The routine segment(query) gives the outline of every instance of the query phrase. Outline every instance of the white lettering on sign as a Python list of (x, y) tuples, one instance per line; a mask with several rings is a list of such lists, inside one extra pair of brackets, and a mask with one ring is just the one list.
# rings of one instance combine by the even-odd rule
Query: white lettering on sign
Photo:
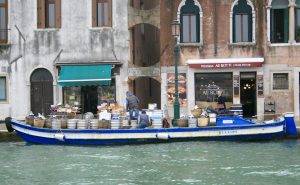
[(261, 67), (262, 65), (262, 63), (258, 63), (252, 62), (254, 63), (220, 63), (204, 64), (190, 64), (190, 67), (195, 68), (242, 68), (257, 67)]

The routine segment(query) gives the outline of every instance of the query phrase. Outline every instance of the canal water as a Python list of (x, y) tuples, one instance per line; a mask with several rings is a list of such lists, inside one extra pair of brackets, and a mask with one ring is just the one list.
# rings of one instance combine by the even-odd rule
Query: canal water
[(224, 142), (198, 142), (151, 145), (122, 146), (108, 147), (80, 147), (28, 145), (22, 142), (10, 143), (0, 143), (0, 185), (52, 184), (66, 185), (81, 184), (85, 185), (102, 184), (118, 184), (122, 185), (141, 184), (224, 184), (228, 184), (287, 185), (300, 185), (300, 141), (277, 141), (275, 142), (242, 143)]

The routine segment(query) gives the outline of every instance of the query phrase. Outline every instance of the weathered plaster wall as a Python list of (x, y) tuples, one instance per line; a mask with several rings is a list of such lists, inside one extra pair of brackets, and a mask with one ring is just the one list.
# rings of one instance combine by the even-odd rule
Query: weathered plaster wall
[[(196, 45), (192, 46), (182, 46), (181, 51), (180, 64), (185, 67), (187, 59), (202, 58), (219, 58), (242, 57), (265, 57), (265, 64), (263, 68), (259, 73), (264, 75), (265, 95), (266, 99), (270, 97), (277, 100), (276, 111), (279, 113), (290, 111), (295, 112), (297, 117), (299, 117), (299, 85), (300, 45), (296, 43), (292, 44), (288, 44), (281, 46), (271, 45), (267, 41), (267, 10), (268, 0), (251, 0), (255, 8), (256, 16), (256, 29), (255, 33), (256, 39), (256, 44), (240, 45), (236, 45), (230, 44), (230, 11), (233, 0), (197, 0), (201, 5), (203, 12), (203, 46)], [(161, 48), (164, 49), (161, 59), (163, 70), (174, 64), (173, 55), (174, 42), (171, 33), (171, 28), (170, 24), (177, 16), (178, 7), (182, 0), (161, 0)], [(276, 91), (272, 90), (272, 76), (273, 72), (285, 72), (289, 73), (289, 89), (284, 91)], [(264, 98), (260, 98), (258, 105), (259, 112), (263, 112)], [(162, 97), (166, 94), (162, 92)], [(162, 104), (166, 101), (162, 99)], [(164, 85), (162, 82), (162, 90)]]
[[(37, 29), (37, 0), (9, 0), (9, 20), (11, 51), (10, 58), (14, 58), (20, 55), (24, 56), (10, 66), (12, 70), (9, 74), (10, 83), (9, 87), (10, 91), (9, 107), (10, 113), (4, 114), (21, 119), (30, 111), (30, 76), (34, 69), (39, 68), (46, 68), (51, 72), (54, 78), (54, 103), (62, 102), (61, 89), (56, 83), (57, 77), (57, 68), (54, 66), (55, 62), (62, 62), (79, 63), (97, 61), (97, 62), (118, 61), (122, 62), (123, 66), (120, 71), (120, 75), (116, 77), (117, 84), (122, 84), (117, 86), (117, 100), (121, 102), (124, 101), (125, 95), (127, 88), (127, 65), (129, 58), (129, 36), (127, 18), (128, 13), (126, 8), (128, 4), (128, 0), (113, 0), (113, 28), (92, 28), (91, 23), (92, 13), (91, 0), (72, 0), (62, 1), (62, 25), (61, 29)], [(27, 41), (23, 41), (14, 26), (17, 25)], [(0, 105), (0, 110), (8, 108)], [(61, 50), (61, 56), (57, 57)]]

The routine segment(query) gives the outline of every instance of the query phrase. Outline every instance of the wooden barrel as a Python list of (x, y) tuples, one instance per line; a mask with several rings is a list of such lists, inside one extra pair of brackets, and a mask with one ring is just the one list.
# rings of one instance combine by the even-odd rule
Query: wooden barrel
[(46, 119), (45, 124), (45, 128), (52, 128), (52, 119)]
[(52, 129), (61, 129), (61, 120), (57, 119), (52, 119)]
[(67, 124), (68, 120), (64, 118), (62, 118), (61, 121), (61, 127), (62, 129), (66, 129), (67, 128)]
[(188, 127), (188, 120), (186, 119), (180, 118), (182, 119), (178, 119), (177, 122), (178, 126), (181, 127)]
[(90, 125), (91, 127), (89, 128), (94, 129), (98, 129), (99, 127), (99, 123), (98, 119), (93, 119), (90, 121)]
[(69, 119), (67, 123), (67, 128), (70, 129), (76, 129), (77, 121), (76, 119)]
[(86, 129), (87, 127), (86, 120), (82, 119), (80, 119), (79, 121), (78, 119), (77, 125), (77, 129)]

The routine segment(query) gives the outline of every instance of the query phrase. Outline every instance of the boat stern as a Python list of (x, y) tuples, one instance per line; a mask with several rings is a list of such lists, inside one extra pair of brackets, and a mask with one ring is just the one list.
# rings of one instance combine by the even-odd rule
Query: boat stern
[(296, 138), (297, 136), (297, 131), (296, 124), (294, 120), (294, 114), (292, 113), (287, 113), (284, 115), (285, 123), (285, 133), (287, 137), (292, 138)]

